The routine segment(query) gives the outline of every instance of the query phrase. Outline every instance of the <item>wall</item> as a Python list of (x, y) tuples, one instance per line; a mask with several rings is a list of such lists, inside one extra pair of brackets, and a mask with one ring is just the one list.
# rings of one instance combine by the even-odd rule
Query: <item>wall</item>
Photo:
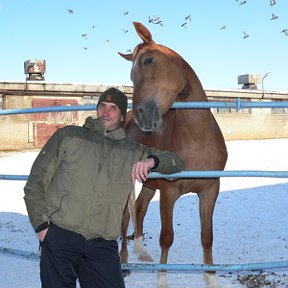
[[(100, 94), (109, 87), (105, 85), (95, 85), (50, 83), (34, 82), (0, 82), (0, 104), (2, 109), (17, 109), (37, 107), (67, 105), (96, 105)], [(26, 149), (41, 148), (51, 134), (58, 128), (68, 124), (82, 125), (86, 117), (91, 115), (95, 117), (96, 113), (92, 111), (81, 111), (77, 112), (55, 112), (32, 114), (6, 115), (0, 115), (0, 133), (1, 137), (0, 150), (19, 150)], [(226, 140), (262, 139), (273, 138), (288, 138), (288, 108), (278, 110), (269, 108), (246, 109), (242, 109), (238, 111), (234, 109), (217, 109), (213, 108), (212, 111), (221, 129)], [(245, 101), (287, 101), (288, 97), (288, 93), (270, 92), (265, 92), (254, 90), (240, 90), (206, 90), (209, 101), (236, 101), (237, 97)], [(122, 91), (132, 100), (133, 87), (129, 86), (116, 86)]]

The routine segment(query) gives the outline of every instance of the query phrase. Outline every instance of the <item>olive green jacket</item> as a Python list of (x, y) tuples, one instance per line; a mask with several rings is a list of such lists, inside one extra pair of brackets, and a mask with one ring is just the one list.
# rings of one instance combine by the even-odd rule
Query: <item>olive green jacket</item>
[(122, 128), (106, 133), (102, 120), (88, 117), (83, 127), (77, 126), (67, 126), (56, 131), (41, 150), (34, 163), (24, 189), (25, 194), (24, 198), (31, 223), (35, 230), (45, 223), (53, 223), (65, 229), (81, 234), (87, 239), (101, 237), (108, 240), (116, 240), (121, 233), (122, 215), (133, 186), (131, 180), (131, 172), (133, 163), (146, 158), (150, 155), (156, 155), (159, 159), (159, 163), (155, 171), (166, 174), (177, 173), (184, 169), (184, 163), (179, 157), (172, 153), (145, 146), (127, 138)]

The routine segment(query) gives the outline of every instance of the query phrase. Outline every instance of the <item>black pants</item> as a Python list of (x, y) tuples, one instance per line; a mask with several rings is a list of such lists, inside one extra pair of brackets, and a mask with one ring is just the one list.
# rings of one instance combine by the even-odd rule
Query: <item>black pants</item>
[(45, 238), (41, 245), (40, 273), (42, 288), (75, 288), (77, 278), (82, 288), (125, 288), (118, 251), (118, 245), (116, 241), (108, 241), (101, 238), (87, 240), (81, 235), (61, 228), (52, 224), (49, 228)]

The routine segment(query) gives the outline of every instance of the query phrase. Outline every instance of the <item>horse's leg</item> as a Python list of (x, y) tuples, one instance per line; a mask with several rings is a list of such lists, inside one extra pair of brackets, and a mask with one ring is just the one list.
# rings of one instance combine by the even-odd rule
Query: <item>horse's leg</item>
[(172, 245), (174, 240), (173, 217), (173, 215), (174, 205), (176, 201), (180, 196), (178, 191), (169, 189), (171, 190), (167, 191), (169, 190), (161, 191), (160, 194), (160, 207), (161, 225), (161, 229), (159, 242), (161, 249), (160, 263), (162, 264), (166, 264), (168, 259), (168, 255), (169, 249)]
[(155, 194), (155, 189), (148, 188), (147, 186), (143, 185), (140, 193), (136, 200), (135, 226), (134, 237), (134, 250), (137, 255), (139, 260), (152, 262), (153, 260), (151, 256), (149, 254), (144, 247), (143, 240), (143, 225), (145, 216), (147, 212), (148, 206), (150, 202)]
[[(161, 249), (160, 264), (167, 264), (169, 250), (172, 245), (174, 241), (173, 217), (174, 205), (176, 201), (180, 196), (178, 191), (169, 189), (169, 192), (167, 189), (160, 191), (160, 205), (161, 227), (161, 231), (159, 241)], [(165, 270), (163, 271), (159, 271), (157, 278), (158, 288), (164, 288), (168, 287), (167, 274)]]
[[(213, 253), (212, 249), (213, 241), (213, 214), (215, 205), (219, 192), (219, 186), (220, 182), (219, 179), (213, 182), (208, 189), (202, 191), (198, 193), (199, 199), (199, 206), (201, 226), (201, 243), (203, 248), (204, 260), (204, 264), (213, 265)], [(210, 272), (205, 272), (204, 277), (207, 287), (216, 288), (220, 287), (218, 284), (217, 279), (215, 275), (215, 271), (208, 271)]]

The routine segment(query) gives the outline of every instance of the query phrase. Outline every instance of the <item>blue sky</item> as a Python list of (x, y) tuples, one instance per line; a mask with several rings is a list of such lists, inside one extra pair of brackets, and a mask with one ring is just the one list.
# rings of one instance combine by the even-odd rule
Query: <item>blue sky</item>
[[(132, 85), (130, 78), (131, 63), (118, 55), (117, 51), (125, 53), (141, 42), (131, 22), (136, 21), (143, 23), (152, 33), (154, 41), (169, 47), (177, 52), (188, 62), (198, 75), (205, 89), (241, 89), (236, 76), (244, 74), (259, 74), (261, 78), (268, 72), (272, 72), (263, 81), (265, 90), (288, 91), (288, 37), (280, 31), (288, 28), (288, 0), (277, 0), (276, 5), (270, 7), (270, 0), (249, 0), (241, 6), (240, 1), (230, 0), (207, 1), (181, 0), (176, 1), (160, 0), (137, 1), (133, 0), (109, 0), (103, 1), (81, 0), (0, 0), (0, 35), (1, 43), (0, 66), (0, 81), (25, 81), (24, 61), (28, 59), (46, 59), (46, 71), (45, 78), (47, 82), (99, 84), (125, 84)], [(159, 17), (164, 25), (149, 23), (148, 17)], [(190, 14), (192, 21), (188, 21), (185, 27), (181, 26)], [(249, 34), (249, 38), (243, 39), (244, 31)], [(273, 12), (279, 19), (271, 20)], [(67, 9), (72, 9), (74, 13), (69, 13)], [(84, 38), (81, 34), (88, 34)], [(261, 89), (261, 82), (257, 87)]]

